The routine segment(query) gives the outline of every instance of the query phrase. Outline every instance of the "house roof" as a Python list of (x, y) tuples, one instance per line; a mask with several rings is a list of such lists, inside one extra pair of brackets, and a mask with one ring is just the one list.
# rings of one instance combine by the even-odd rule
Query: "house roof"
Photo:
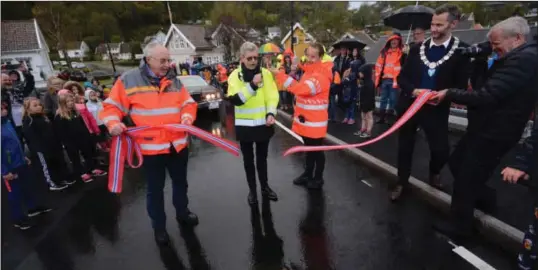
[[(457, 37), (462, 41), (469, 45), (479, 43), (485, 41), (487, 38), (487, 34), (490, 30), (488, 27), (483, 29), (453, 30), (452, 34)], [(388, 36), (381, 36), (377, 42), (371, 46), (370, 50), (365, 53), (365, 57), (368, 62), (375, 62), (381, 50), (385, 46)], [(537, 33), (537, 27), (533, 26), (531, 29), (531, 35), (527, 38), (530, 38)], [(402, 34), (402, 38), (404, 41), (407, 39), (407, 35)]]
[[(301, 23), (297, 23), (292, 27), (293, 31), (294, 31), (298, 28), (302, 30), (311, 40), (315, 41), (315, 38), (308, 33), (307, 32), (300, 24)], [(281, 42), (282, 45), (284, 45), (286, 40), (291, 37), (292, 32), (290, 31), (288, 31), (288, 32), (284, 37)]]
[(38, 33), (39, 29), (36, 20), (32, 18), (32, 20), (1, 21), (1, 53), (21, 51), (38, 50), (43, 48), (41, 43), (38, 37), (39, 35)]
[(69, 50), (76, 50), (81, 48), (81, 45), (82, 41), (76, 41), (74, 42), (68, 42), (66, 45), (66, 49)]
[(200, 25), (192, 25), (174, 24), (177, 30), (181, 32), (185, 37), (196, 49), (213, 48), (214, 46), (210, 41), (210, 36), (207, 36), (206, 26)]
[(280, 33), (281, 31), (280, 27), (268, 27), (267, 31), (269, 32), (267, 33), (278, 33), (276, 32)]
[[(111, 51), (114, 50), (120, 49), (120, 53), (126, 53), (130, 52), (130, 48), (129, 44), (123, 42), (121, 43), (108, 43), (109, 47)], [(95, 54), (103, 54), (107, 53), (106, 45), (103, 43), (99, 45), (98, 45), (95, 50)]]

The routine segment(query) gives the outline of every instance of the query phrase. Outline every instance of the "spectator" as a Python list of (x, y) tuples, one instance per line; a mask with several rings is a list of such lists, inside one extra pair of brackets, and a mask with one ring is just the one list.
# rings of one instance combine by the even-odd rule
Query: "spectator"
[(18, 80), (18, 74), (15, 70), (16, 76), (12, 74), (11, 76), (2, 73), (1, 97), (2, 101), (8, 104), (8, 117), (11, 121), (11, 122), (15, 127), (16, 132), (21, 142), (23, 141), (22, 130), (22, 119), (23, 101), (26, 96), (24, 92), (23, 85), (19, 83), (14, 84), (12, 79)]
[(54, 117), (58, 108), (58, 91), (62, 89), (65, 82), (62, 78), (52, 76), (47, 79), (47, 92), (44, 97), (43, 102), (44, 107), (44, 111), (50, 121), (54, 120)]
[(360, 99), (361, 123), (361, 130), (357, 132), (353, 135), (357, 135), (363, 138), (367, 138), (371, 137), (373, 124), (373, 111), (375, 108), (375, 92), (374, 81), (375, 77), (373, 71), (373, 65), (369, 64), (362, 66), (359, 70), (359, 77), (361, 82)]
[[(25, 157), (22, 145), (17, 136), (13, 126), (9, 117), (8, 102), (2, 102), (1, 107), (1, 119), (2, 129), (1, 133), (2, 175), (2, 180), (3, 188), (8, 191), (8, 196), (9, 210), (13, 224), (17, 228), (24, 230), (29, 229), (32, 225), (28, 217), (36, 216), (43, 213), (49, 212), (53, 209), (38, 206), (34, 195), (35, 189), (29, 182), (31, 177), (29, 173), (30, 171), (28, 165), (30, 163), (29, 159)], [(23, 212), (23, 206), (30, 210), (26, 213)]]
[(64, 172), (67, 166), (64, 159), (63, 150), (61, 143), (54, 132), (52, 122), (46, 116), (40, 101), (36, 98), (30, 97), (25, 100), (24, 105), (23, 130), (25, 138), (26, 138), (32, 159), (36, 165), (41, 167), (43, 175), (51, 191), (57, 191), (65, 189), (69, 185), (74, 184), (74, 180), (68, 180), (69, 177)]
[[(93, 143), (90, 133), (85, 125), (84, 121), (78, 111), (76, 110), (74, 97), (70, 94), (63, 94), (59, 96), (58, 105), (58, 110), (54, 119), (55, 131), (61, 140), (73, 165), (75, 175), (79, 176), (84, 183), (87, 183), (93, 181), (93, 177), (106, 175), (107, 173), (97, 168), (94, 159), (95, 155)], [(81, 153), (85, 161), (85, 166), (82, 165), (80, 158)]]
[(377, 123), (381, 124), (385, 123), (385, 118), (387, 114), (394, 113), (394, 109), (397, 101), (398, 88), (397, 77), (399, 76), (401, 68), (403, 67), (406, 55), (403, 51), (403, 43), (400, 35), (395, 34), (388, 38), (385, 46), (381, 51), (380, 55), (377, 59), (375, 67), (375, 87), (380, 89), (380, 96), (381, 94), (379, 113), (380, 113), (380, 117)]
[(98, 97), (96, 91), (90, 89), (85, 91), (85, 97), (87, 101), (86, 106), (88, 110), (96, 121), (96, 123), (100, 132), (97, 134), (95, 134), (96, 141), (100, 146), (100, 148), (106, 151), (109, 149), (109, 144), (107, 143), (108, 137), (108, 130), (105, 125), (103, 121), (99, 118), (99, 114), (103, 109), (103, 105), (101, 101)]

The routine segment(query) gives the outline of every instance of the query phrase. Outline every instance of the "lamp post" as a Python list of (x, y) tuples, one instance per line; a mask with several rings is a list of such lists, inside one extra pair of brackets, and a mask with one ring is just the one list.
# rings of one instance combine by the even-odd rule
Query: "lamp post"
[(105, 44), (109, 58), (110, 59), (113, 70), (114, 75), (116, 74), (116, 70), (115, 65), (110, 48), (108, 42), (109, 44), (109, 40), (110, 41), (107, 29), (105, 27), (104, 32), (104, 38)]

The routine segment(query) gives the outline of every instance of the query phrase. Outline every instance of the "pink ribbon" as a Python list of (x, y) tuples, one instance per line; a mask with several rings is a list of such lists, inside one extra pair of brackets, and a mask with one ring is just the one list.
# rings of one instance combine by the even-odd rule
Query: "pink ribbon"
[[(108, 187), (111, 192), (116, 193), (121, 193), (123, 180), (124, 166), (126, 160), (130, 167), (135, 168), (139, 168), (143, 163), (143, 156), (140, 147), (134, 139), (138, 136), (141, 131), (152, 129), (165, 129), (176, 132), (184, 132), (197, 137), (214, 145), (236, 156), (239, 156), (239, 146), (235, 143), (216, 136), (203, 130), (190, 125), (178, 124), (167, 124), (160, 126), (153, 127), (147, 126), (130, 128), (125, 132), (118, 136), (113, 136), (110, 154), (110, 162), (109, 166)], [(135, 153), (138, 160), (138, 165), (133, 165), (133, 156)]]
[(372, 139), (365, 142), (354, 144), (337, 145), (327, 146), (296, 146), (289, 149), (282, 156), (287, 156), (295, 153), (302, 152), (322, 151), (337, 150), (345, 149), (362, 147), (379, 141), (388, 136), (397, 130), (417, 113), (430, 99), (430, 98), (436, 94), (428, 90), (421, 93), (411, 105), (409, 109), (402, 116), (393, 126), (382, 134), (377, 137)]

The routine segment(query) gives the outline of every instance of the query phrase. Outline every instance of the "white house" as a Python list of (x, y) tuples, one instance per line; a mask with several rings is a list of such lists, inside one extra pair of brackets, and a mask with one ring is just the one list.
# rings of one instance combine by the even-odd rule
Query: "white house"
[[(67, 43), (65, 51), (66, 51), (69, 58), (75, 58), (75, 59), (79, 58), (81, 59), (88, 56), (88, 52), (90, 51), (90, 47), (83, 41), (77, 41), (75, 42), (71, 42)], [(64, 60), (64, 54), (62, 50), (58, 50), (59, 57)]]
[(216, 30), (202, 25), (192, 25), (172, 24), (167, 34), (164, 44), (169, 50), (171, 57), (175, 63), (191, 63), (195, 60), (201, 57), (205, 64), (210, 64), (222, 62), (224, 61), (224, 49), (222, 44), (212, 38), (213, 35)]
[(34, 77), (37, 88), (45, 87), (47, 78), (53, 75), (53, 67), (49, 57), (49, 48), (36, 20), (32, 19), (28, 20), (2, 21), (1, 26), (1, 64), (20, 63), (25, 62), (29, 69), (31, 69)]
[(280, 27), (268, 27), (267, 33), (268, 32), (267, 36), (269, 40), (271, 40), (277, 37), (281, 37), (281, 31)]
[[(109, 48), (113, 58), (117, 60), (131, 60), (133, 57), (130, 46), (128, 43), (122, 42), (120, 43), (108, 43)], [(109, 60), (109, 55), (106, 46), (107, 45), (103, 43), (96, 47), (95, 52), (95, 54), (100, 56), (102, 60)]]
[(141, 46), (142, 50), (144, 49), (146, 45), (152, 42), (156, 42), (162, 44), (164, 44), (166, 40), (166, 33), (160, 31), (154, 35), (148, 36), (145, 37), (143, 43), (142, 41)]

